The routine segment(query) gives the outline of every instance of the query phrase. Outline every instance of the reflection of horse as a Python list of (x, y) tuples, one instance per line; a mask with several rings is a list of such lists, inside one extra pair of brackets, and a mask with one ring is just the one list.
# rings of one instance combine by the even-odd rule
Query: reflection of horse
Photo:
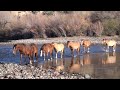
[(74, 64), (74, 57), (71, 58), (71, 63), (69, 68), (69, 72), (72, 73), (79, 73), (80, 71), (80, 57), (78, 55), (76, 58), (76, 62)]
[(45, 59), (45, 55), (47, 55), (47, 57), (50, 52), (50, 57), (52, 61), (52, 56), (54, 48), (54, 46), (50, 43), (45, 43), (47, 44), (43, 44), (40, 50), (40, 54), (41, 58), (44, 53), (44, 61)]
[(107, 47), (106, 52), (110, 51), (109, 50), (109, 47), (112, 46), (113, 48), (114, 53), (115, 51), (117, 42), (114, 40), (103, 39), (102, 44), (105, 44)]
[(53, 67), (53, 62), (51, 61), (46, 61), (48, 60), (44, 61), (43, 67), (46, 69), (52, 69)]
[(27, 57), (28, 56), (30, 60), (30, 64), (34, 63), (33, 62), (33, 54), (35, 56), (37, 61), (38, 61), (38, 48), (36, 44), (34, 44), (26, 45), (22, 43), (20, 44), (15, 44), (13, 47), (13, 54), (16, 54), (17, 51), (21, 52), (20, 53), (20, 65), (22, 60), (22, 55), (24, 55), (25, 57), (25, 61), (26, 59), (26, 55)]
[(76, 48), (78, 55), (80, 52), (80, 43), (79, 42), (67, 41), (67, 47), (71, 49), (71, 53), (74, 57), (74, 51)]
[(62, 58), (64, 51), (64, 44), (60, 43), (56, 43), (52, 42), (53, 45), (55, 49), (56, 55), (56, 59), (57, 57), (57, 53), (60, 52), (61, 52), (61, 58)]
[(91, 64), (90, 54), (87, 53), (83, 55), (82, 65), (86, 65)]
[[(116, 56), (115, 52), (111, 52), (113, 53), (106, 53), (107, 57), (107, 59), (103, 59), (102, 62), (102, 64), (109, 64), (116, 63)], [(110, 55), (111, 54), (113, 55)]]
[(90, 48), (91, 42), (91, 41), (87, 39), (85, 40), (82, 39), (81, 41), (81, 45), (83, 45), (84, 49), (84, 53), (86, 48), (88, 53)]
[(59, 72), (64, 70), (65, 69), (64, 66), (64, 59), (61, 59), (60, 61), (60, 65), (58, 65), (57, 66), (58, 62), (56, 62), (56, 69), (55, 70)]

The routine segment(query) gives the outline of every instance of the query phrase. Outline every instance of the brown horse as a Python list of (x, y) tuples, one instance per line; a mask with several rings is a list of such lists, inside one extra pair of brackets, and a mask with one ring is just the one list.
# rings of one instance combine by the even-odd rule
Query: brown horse
[(81, 41), (81, 45), (83, 45), (84, 51), (85, 52), (86, 48), (88, 53), (90, 48), (91, 42), (91, 41), (87, 39), (84, 40), (83, 38)]
[(31, 65), (34, 61), (33, 60), (33, 56), (35, 56), (38, 63), (38, 49), (37, 45), (33, 44), (33, 43), (29, 45), (27, 45), (22, 43), (20, 44), (15, 44), (13, 47), (13, 54), (16, 55), (16, 52), (19, 51), (20, 53), (20, 65), (22, 61), (22, 55), (24, 55), (25, 56), (25, 60), (26, 60), (26, 56), (30, 57), (29, 58), (30, 62)]
[(74, 50), (77, 50), (78, 55), (80, 52), (80, 43), (79, 42), (67, 41), (67, 47), (71, 49), (71, 53), (74, 57)]
[(54, 47), (56, 54), (56, 60), (57, 58), (57, 53), (60, 52), (61, 52), (61, 58), (62, 58), (64, 51), (64, 44), (60, 43), (58, 43), (52, 42), (52, 44)]
[(50, 57), (52, 61), (52, 56), (54, 48), (54, 46), (50, 43), (45, 43), (47, 44), (43, 44), (40, 50), (40, 54), (41, 58), (44, 53), (44, 60), (45, 62), (45, 57), (47, 54), (47, 57), (50, 52)]
[(112, 46), (113, 48), (114, 53), (115, 51), (117, 42), (114, 40), (103, 39), (102, 41), (102, 45), (103, 44), (107, 46), (106, 52), (110, 51), (109, 50), (109, 47)]

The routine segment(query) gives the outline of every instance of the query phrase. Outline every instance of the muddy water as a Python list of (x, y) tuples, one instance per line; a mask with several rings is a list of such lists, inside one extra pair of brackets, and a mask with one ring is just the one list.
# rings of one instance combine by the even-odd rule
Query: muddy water
[[(86, 73), (91, 75), (97, 78), (101, 78), (104, 79), (109, 78), (113, 79), (116, 78), (120, 78), (120, 46), (117, 46), (116, 52), (114, 53), (112, 52), (112, 48), (110, 48), (110, 52), (108, 53), (106, 53), (103, 47), (104, 46), (98, 45), (92, 45), (90, 49), (90, 53), (83, 53), (83, 47), (81, 47), (81, 50), (80, 55), (77, 56), (76, 52), (74, 52), (74, 57), (71, 56), (71, 53), (69, 48), (65, 48), (65, 52), (64, 57), (63, 59), (60, 59), (60, 52), (58, 55), (58, 59), (53, 59), (53, 61), (49, 61), (47, 60), (44, 62), (42, 57), (39, 56), (39, 63), (42, 63), (44, 68), (52, 68), (58, 70), (63, 70), (72, 73), (77, 73), (86, 74)], [(17, 53), (15, 57), (12, 53), (12, 45), (1, 45), (0, 48), (0, 62), (10, 63), (9, 62), (15, 63), (19, 63), (20, 57), (19, 53)], [(24, 65), (24, 56), (22, 60), (23, 62)], [(42, 45), (39, 45), (39, 49), (41, 46)], [(54, 58), (55, 56), (55, 51), (54, 53)], [(29, 60), (28, 61), (29, 63)]]

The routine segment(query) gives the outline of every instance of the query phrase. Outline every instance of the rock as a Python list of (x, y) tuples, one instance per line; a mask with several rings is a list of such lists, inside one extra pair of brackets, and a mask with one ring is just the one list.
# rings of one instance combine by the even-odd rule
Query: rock
[(23, 77), (21, 76), (15, 76), (16, 79), (21, 79)]
[(90, 79), (90, 75), (86, 74), (85, 75), (84, 77), (87, 79)]

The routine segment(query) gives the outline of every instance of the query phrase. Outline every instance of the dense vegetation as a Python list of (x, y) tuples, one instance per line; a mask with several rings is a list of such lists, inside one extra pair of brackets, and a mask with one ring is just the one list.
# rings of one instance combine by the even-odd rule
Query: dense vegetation
[(77, 36), (100, 36), (105, 35), (107, 36), (120, 35), (120, 11), (43, 11), (42, 13), (39, 11), (30, 11), (27, 14), (20, 16), (19, 15), (15, 16), (9, 11), (0, 11), (0, 41), (4, 40), (15, 39), (35, 38), (39, 38), (56, 37)]

